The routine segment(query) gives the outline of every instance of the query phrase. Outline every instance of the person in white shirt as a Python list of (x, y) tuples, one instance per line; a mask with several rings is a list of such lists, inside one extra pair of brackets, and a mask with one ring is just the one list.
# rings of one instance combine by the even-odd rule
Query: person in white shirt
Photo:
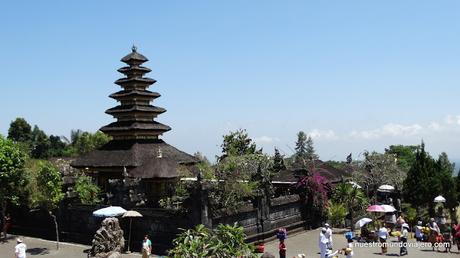
[(408, 253), (406, 244), (407, 244), (408, 235), (409, 225), (406, 223), (405, 222), (402, 226), (403, 229), (402, 230), (400, 239), (401, 241), (400, 246), (400, 256), (407, 255)]
[(422, 221), (418, 221), (417, 226), (415, 228), (415, 236), (416, 240), (420, 242), (421, 241), (423, 241), (424, 235), (422, 231)]
[(379, 240), (382, 245), (381, 246), (382, 255), (387, 253), (387, 239), (389, 236), (388, 230), (383, 224), (382, 227), (379, 229), (378, 234)]
[(327, 250), (327, 248), (329, 240), (328, 239), (326, 236), (326, 228), (322, 228), (319, 237), (319, 245), (321, 258), (326, 258), (328, 248)]
[(353, 239), (347, 239), (347, 244), (346, 248), (344, 248), (343, 247), (342, 252), (346, 257), (347, 258), (352, 258), (354, 254), (353, 249)]
[(17, 239), (17, 245), (15, 247), (15, 257), (18, 258), (26, 258), (26, 252), (27, 248), (25, 244), (23, 243), (22, 239), (18, 238)]
[(326, 223), (325, 226), (326, 230), (326, 234), (325, 234), (328, 239), (329, 243), (328, 241), (328, 249), (331, 249), (332, 251), (333, 246), (332, 233), (332, 229), (328, 223)]

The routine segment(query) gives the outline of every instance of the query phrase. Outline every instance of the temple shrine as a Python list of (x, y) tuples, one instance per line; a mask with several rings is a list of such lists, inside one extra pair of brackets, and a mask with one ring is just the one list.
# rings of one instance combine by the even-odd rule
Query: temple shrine
[(178, 171), (178, 166), (191, 166), (199, 161), (195, 157), (177, 149), (160, 139), (161, 135), (172, 128), (154, 120), (161, 114), (167, 111), (163, 108), (151, 105), (152, 101), (160, 97), (159, 93), (147, 90), (156, 80), (143, 76), (152, 71), (148, 68), (141, 65), (149, 60), (137, 51), (134, 45), (131, 52), (120, 60), (128, 65), (117, 70), (126, 76), (114, 82), (123, 89), (109, 96), (119, 102), (118, 106), (108, 109), (106, 113), (113, 116), (116, 121), (101, 128), (101, 131), (111, 136), (112, 140), (99, 149), (77, 158), (71, 165), (75, 168), (80, 169), (93, 176), (98, 184), (106, 194), (105, 203), (129, 206), (156, 206), (159, 199), (167, 193), (174, 185), (179, 176)]

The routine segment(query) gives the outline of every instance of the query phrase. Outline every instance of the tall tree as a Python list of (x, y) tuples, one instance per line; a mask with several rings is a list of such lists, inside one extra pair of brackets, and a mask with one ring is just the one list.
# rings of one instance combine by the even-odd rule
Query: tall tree
[(229, 156), (241, 156), (251, 154), (255, 154), (263, 152), (257, 149), (256, 145), (248, 135), (245, 129), (240, 129), (236, 131), (223, 136), (223, 142), (221, 146), (223, 155), (218, 159), (222, 159)]
[(273, 168), (274, 172), (278, 173), (279, 172), (285, 169), (286, 169), (286, 167), (284, 163), (284, 156), (280, 154), (279, 150), (275, 147), (274, 151), (275, 151), (273, 159)]
[(10, 123), (10, 126), (8, 130), (8, 136), (7, 138), (12, 140), (16, 142), (29, 142), (31, 138), (31, 125), (23, 118), (16, 118), (15, 120)]
[(39, 129), (40, 128), (36, 125), (35, 125), (31, 133), (31, 145), (30, 143), (31, 150), (31, 156), (34, 158), (41, 159), (45, 159), (49, 157), (50, 155), (50, 142), (48, 137), (43, 130)]
[(307, 136), (303, 131), (299, 131), (297, 135), (297, 140), (295, 144), (296, 145), (295, 150), (296, 151), (294, 161), (297, 164), (306, 165), (304, 164), (308, 161), (307, 150)]
[(456, 208), (458, 204), (457, 199), (457, 192), (455, 178), (453, 177), (455, 165), (449, 161), (448, 155), (443, 151), (439, 156), (437, 163), (438, 172), (436, 176), (435, 180), (439, 180), (438, 184), (440, 187), (438, 190), (441, 195), (446, 198), (446, 207), (450, 209)]
[(432, 204), (431, 203), (433, 199), (437, 195), (436, 190), (440, 188), (438, 180), (433, 180), (436, 174), (435, 169), (436, 163), (431, 157), (425, 150), (425, 145), (423, 141), (419, 150), (417, 150), (416, 157), (415, 161), (410, 169), (404, 182), (403, 194), (405, 201), (411, 203), (416, 209), (420, 208), (424, 206), (428, 203)]
[(18, 145), (0, 135), (0, 204), (3, 216), (5, 215), (8, 204), (18, 205), (21, 197), (26, 189), (27, 178), (24, 172), (24, 167), (26, 155), (19, 147)]
[(49, 163), (47, 162), (40, 162), (39, 167), (39, 171), (35, 174), (35, 180), (36, 186), (32, 187), (36, 190), (31, 193), (31, 208), (41, 208), (47, 211), (53, 219), (55, 225), (56, 237), (57, 242), (56, 243), (57, 249), (59, 249), (59, 229), (58, 224), (55, 213), (59, 203), (64, 198), (64, 194), (62, 190), (62, 183), (63, 185), (62, 177), (58, 169)]
[(319, 158), (315, 151), (314, 146), (313, 140), (310, 135), (309, 137), (308, 135), (306, 143), (306, 158), (313, 161)]

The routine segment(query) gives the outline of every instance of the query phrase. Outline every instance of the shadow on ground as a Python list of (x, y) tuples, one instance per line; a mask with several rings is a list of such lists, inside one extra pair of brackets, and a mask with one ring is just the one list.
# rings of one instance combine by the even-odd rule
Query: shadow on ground
[(44, 255), (49, 254), (49, 250), (46, 248), (30, 248), (29, 250), (28, 248), (26, 252), (33, 256), (34, 255)]

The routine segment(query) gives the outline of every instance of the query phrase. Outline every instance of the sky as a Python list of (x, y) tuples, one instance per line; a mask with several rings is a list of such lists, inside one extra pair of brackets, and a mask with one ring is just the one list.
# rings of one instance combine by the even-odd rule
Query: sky
[(156, 120), (173, 128), (162, 137), (165, 141), (189, 153), (200, 151), (211, 159), (220, 154), (223, 135), (243, 127), (265, 152), (272, 153), (275, 146), (285, 155), (293, 154), (297, 132), (304, 131), (312, 136), (318, 153), (323, 160), (344, 160), (350, 152), (358, 160), (363, 151), (382, 151), (392, 144), (418, 144), (423, 140), (432, 156), (445, 151), (452, 160), (460, 160), (460, 1), (390, 1), (266, 1), (178, 1), (3, 1), (0, 5), (0, 134), (6, 135), (11, 121), (22, 116), (32, 125), (36, 124), (48, 134), (68, 136), (73, 128), (93, 132), (115, 120), (104, 111), (118, 104), (107, 96), (121, 88), (112, 83), (122, 76), (116, 70), (124, 65), (119, 60), (131, 51), (133, 43), (150, 61), (144, 64), (153, 70), (148, 76), (159, 81), (149, 89), (163, 94), (154, 104), (168, 110)]

